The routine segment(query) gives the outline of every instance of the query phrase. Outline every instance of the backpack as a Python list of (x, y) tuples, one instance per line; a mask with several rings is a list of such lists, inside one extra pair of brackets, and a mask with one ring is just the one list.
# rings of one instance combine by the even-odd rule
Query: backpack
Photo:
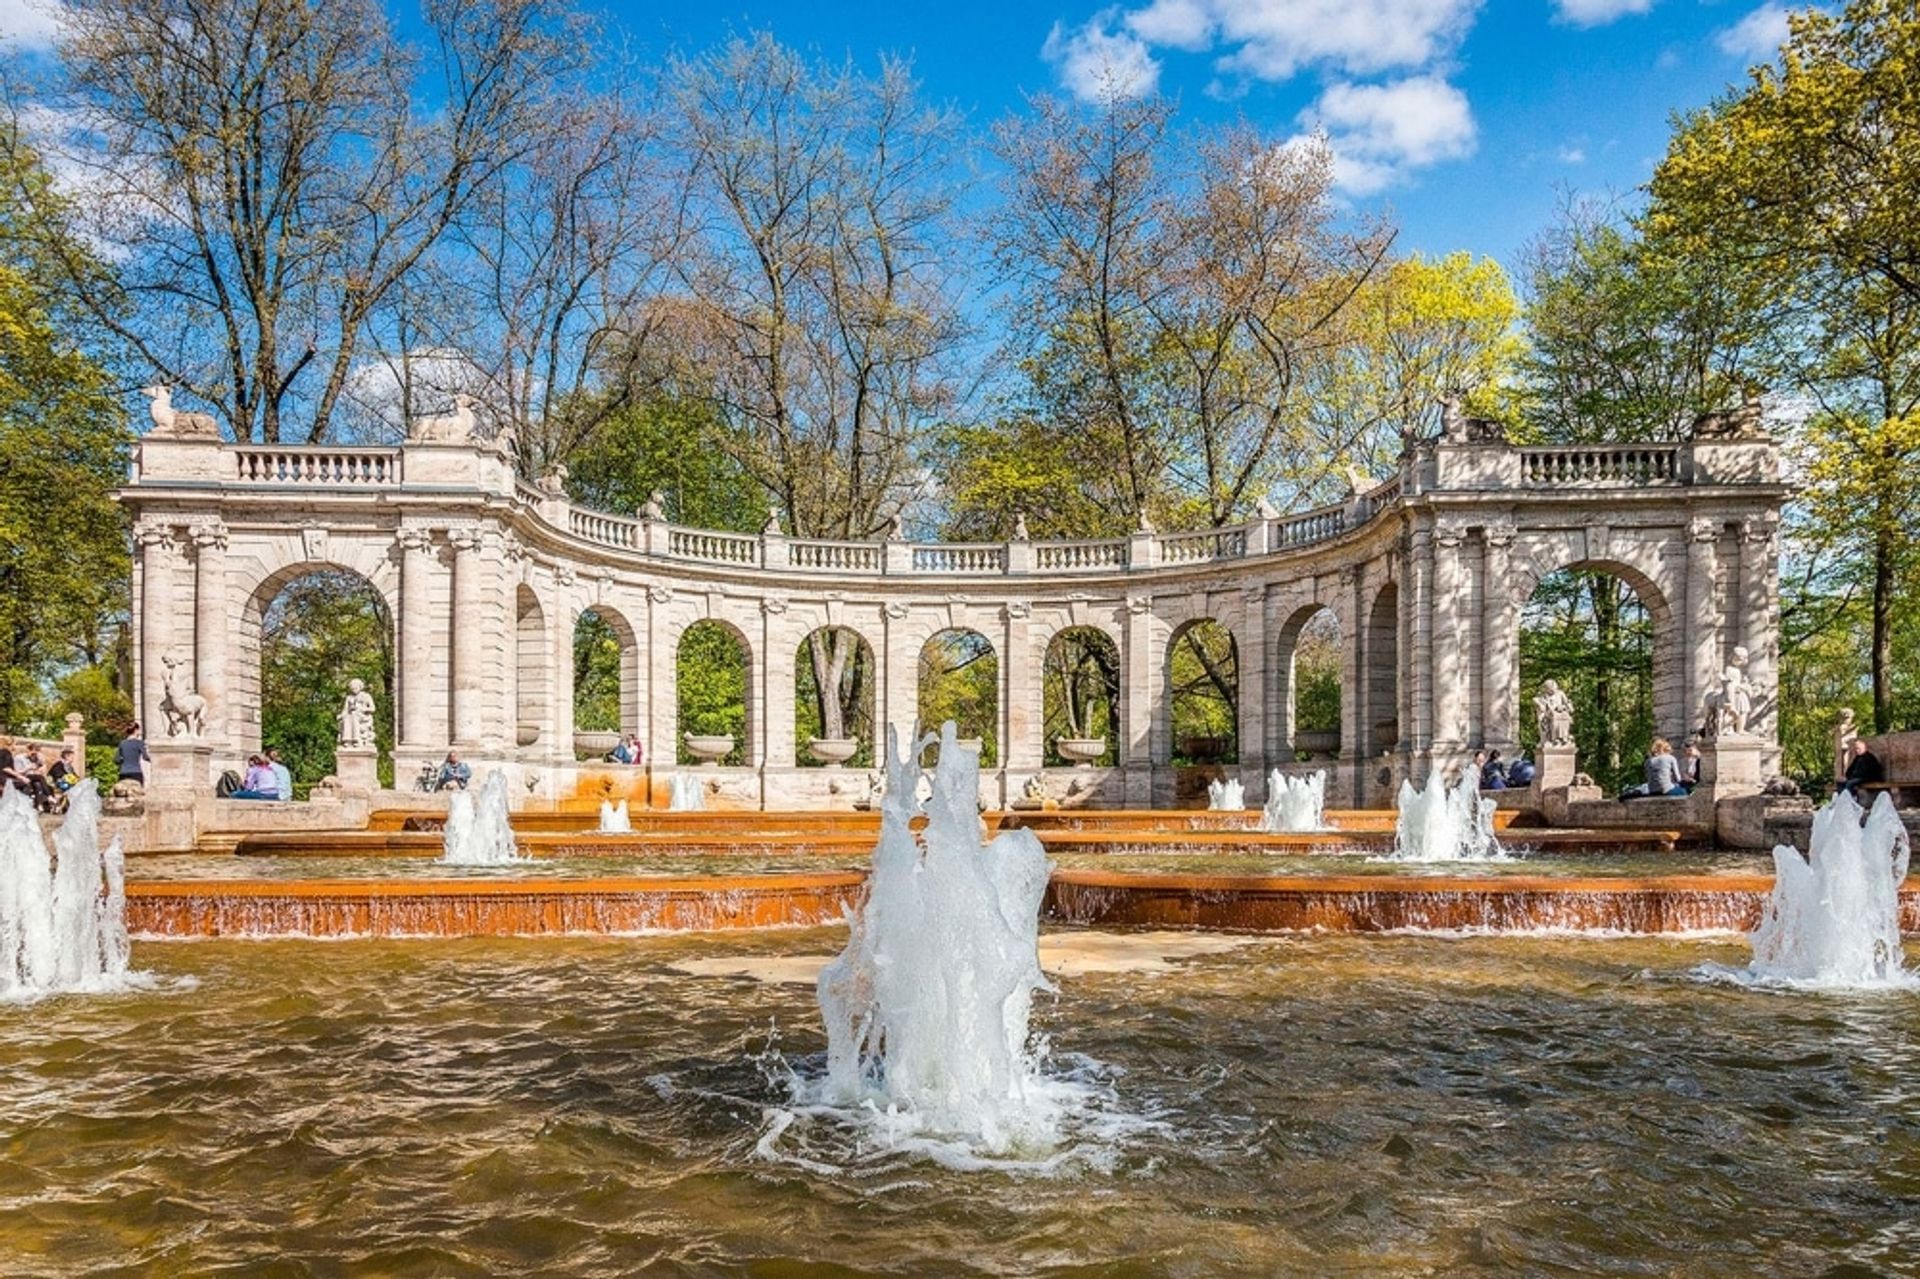
[(242, 777), (234, 770), (229, 769), (222, 773), (216, 784), (215, 793), (218, 798), (230, 798), (232, 794), (242, 788)]

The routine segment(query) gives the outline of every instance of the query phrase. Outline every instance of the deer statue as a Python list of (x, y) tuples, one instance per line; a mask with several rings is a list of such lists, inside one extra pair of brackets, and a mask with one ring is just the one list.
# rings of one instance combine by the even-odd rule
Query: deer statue
[(154, 425), (153, 434), (170, 437), (200, 439), (218, 439), (218, 428), (215, 420), (210, 414), (177, 410), (172, 406), (170, 385), (156, 384), (142, 388), (142, 393), (150, 399), (150, 415)]
[(409, 422), (408, 436), (409, 442), (448, 443), (466, 443), (473, 438), (476, 422), (474, 407), (477, 402), (473, 396), (462, 392), (453, 394), (454, 412), (445, 415), (413, 417)]
[(207, 703), (205, 698), (185, 687), (178, 669), (183, 663), (181, 659), (169, 654), (163, 658), (163, 695), (160, 708), (167, 721), (166, 732), (168, 737), (180, 736), (199, 737), (203, 733)]

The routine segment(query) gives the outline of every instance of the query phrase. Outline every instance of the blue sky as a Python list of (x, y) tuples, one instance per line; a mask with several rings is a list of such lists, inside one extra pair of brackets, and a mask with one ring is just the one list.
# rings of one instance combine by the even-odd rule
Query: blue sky
[[(925, 5), (906, 0), (783, 2), (776, 0), (586, 0), (643, 60), (706, 46), (733, 33), (763, 28), (790, 44), (871, 66), (882, 51), (912, 55), (930, 97), (960, 107), (980, 131), (1036, 90), (1088, 94), (1102, 86), (1177, 95), (1186, 121), (1244, 118), (1280, 137), (1324, 127), (1333, 142), (1345, 195), (1359, 209), (1387, 208), (1401, 229), (1401, 251), (1472, 250), (1516, 267), (1526, 241), (1549, 222), (1565, 193), (1633, 195), (1664, 149), (1671, 113), (1701, 105), (1742, 78), (1749, 62), (1768, 57), (1785, 30), (1785, 9), (1763, 0), (1131, 0), (1104, 6), (1084, 0), (975, 0), (963, 5)], [(0, 35), (32, 47), (53, 34), (50, 0), (0, 0)], [(403, 21), (412, 4), (390, 0)]]
[(743, 29), (768, 29), (785, 42), (870, 63), (880, 51), (911, 53), (930, 97), (958, 105), (982, 129), (1034, 90), (1093, 92), (1101, 74), (1112, 85), (1177, 94), (1185, 120), (1244, 118), (1279, 135), (1324, 126), (1332, 137), (1349, 197), (1359, 207), (1389, 209), (1402, 229), (1400, 248), (1434, 253), (1466, 248), (1514, 266), (1526, 241), (1551, 219), (1563, 192), (1633, 194), (1664, 150), (1671, 112), (1697, 107), (1744, 77), (1749, 62), (1768, 57), (1785, 31), (1784, 8), (1754, 0), (1180, 0), (1139, 0), (1107, 7), (1078, 0), (976, 0), (966, 5), (922, 5), (906, 0), (811, 4), (747, 0), (715, 5), (609, 1), (598, 8), (647, 57), (675, 47), (696, 48)]

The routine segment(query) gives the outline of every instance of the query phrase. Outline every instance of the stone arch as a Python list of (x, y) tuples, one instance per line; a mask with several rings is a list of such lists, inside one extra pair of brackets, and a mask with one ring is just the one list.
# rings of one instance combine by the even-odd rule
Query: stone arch
[[(1347, 695), (1339, 656), (1349, 636), (1335, 607), (1315, 601), (1299, 605), (1284, 620), (1275, 639), (1273, 701), (1268, 712), (1278, 721), (1275, 734), (1279, 761), (1288, 763), (1301, 754), (1323, 757), (1347, 753), (1352, 745), (1343, 740), (1343, 701)], [(1300, 665), (1303, 639), (1313, 657), (1331, 660), (1331, 707), (1313, 707), (1303, 721), (1301, 701), (1303, 683), (1307, 683), (1309, 697), (1325, 692), (1326, 670), (1305, 671)]]
[(1168, 730), (1167, 739), (1169, 763), (1226, 764), (1239, 762), (1242, 685), (1239, 641), (1230, 626), (1210, 616), (1192, 617), (1176, 626), (1168, 636), (1163, 672)]
[(1357, 637), (1360, 647), (1358, 680), (1359, 716), (1355, 721), (1361, 739), (1357, 749), (1365, 757), (1374, 757), (1397, 748), (1403, 737), (1400, 656), (1399, 586), (1389, 579), (1375, 593)]
[(553, 728), (553, 686), (546, 612), (537, 593), (523, 581), (515, 586), (514, 617), (514, 706), (515, 744), (520, 747), (551, 743)]
[[(917, 716), (925, 731), (934, 732), (947, 717), (956, 720), (959, 738), (981, 741), (981, 767), (996, 766), (1000, 752), (1000, 654), (988, 637), (980, 631), (966, 626), (951, 626), (934, 631), (920, 646), (916, 680)], [(926, 755), (929, 760), (937, 758), (937, 746)]]
[(867, 768), (875, 758), (875, 699), (879, 673), (875, 649), (858, 628), (832, 623), (809, 630), (795, 645), (794, 676), (796, 761), (802, 765), (826, 765), (842, 762), (817, 755), (811, 748), (814, 739), (855, 741), (856, 749), (845, 763)]
[(693, 620), (675, 636), (675, 751), (679, 764), (699, 763), (687, 746), (687, 736), (733, 736), (733, 748), (718, 762), (737, 767), (755, 759), (756, 685), (753, 645), (744, 631), (732, 622), (715, 616)]
[[(1042, 664), (1043, 757), (1047, 765), (1058, 766), (1086, 762), (1110, 767), (1118, 761), (1123, 730), (1121, 720), (1124, 679), (1120, 645), (1107, 628), (1093, 624), (1062, 626), (1047, 639)], [(1062, 755), (1057, 744), (1063, 738), (1104, 739), (1105, 749), (1098, 758), (1087, 761)]]
[[(398, 710), (397, 602), (374, 576), (341, 559), (310, 559), (288, 563), (259, 577), (243, 599), (228, 672), (229, 704), (226, 723), (234, 756), (214, 761), (222, 769), (243, 761), (245, 755), (271, 745), (287, 745), (264, 741), (263, 701), (267, 686), (263, 665), (263, 641), (277, 605), (288, 589), (305, 579), (318, 578), (338, 583), (342, 594), (359, 594), (372, 606), (377, 622), (376, 639), (381, 651), (379, 678), (366, 680), (376, 700), (376, 723), (383, 765), (390, 761)], [(352, 671), (342, 670), (335, 674), (335, 688), (315, 691), (316, 704), (311, 708), (314, 734), (325, 734), (337, 726), (336, 715)], [(325, 766), (293, 762), (297, 782), (312, 783)], [(331, 757), (331, 743), (324, 739), (306, 746), (311, 754)]]
[(595, 759), (606, 755), (619, 735), (641, 730), (641, 654), (637, 629), (618, 607), (602, 602), (589, 602), (572, 614), (573, 754)]

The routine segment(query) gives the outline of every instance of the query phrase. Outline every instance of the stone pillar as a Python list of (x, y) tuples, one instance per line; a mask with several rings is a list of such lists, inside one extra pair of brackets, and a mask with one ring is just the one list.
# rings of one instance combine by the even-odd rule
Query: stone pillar
[(1242, 592), (1243, 620), (1237, 666), (1238, 768), (1249, 803), (1264, 803), (1268, 754), (1266, 748), (1271, 691), (1269, 647), (1266, 620), (1266, 587), (1253, 585)]
[(1747, 674), (1754, 715), (1747, 731), (1764, 742), (1762, 769), (1771, 771), (1778, 767), (1778, 574), (1775, 555), (1775, 518), (1753, 516), (1742, 523), (1740, 550), (1740, 583), (1741, 641), (1749, 651)]
[(575, 625), (577, 613), (572, 597), (575, 574), (571, 568), (563, 565), (554, 571), (554, 588), (550, 602), (553, 613), (553, 625), (549, 636), (552, 673), (550, 685), (553, 702), (550, 718), (554, 730), (547, 754), (554, 763), (569, 765), (574, 762), (573, 736), (575, 729), (574, 703), (575, 699), (573, 654)]
[(226, 556), (229, 535), (224, 524), (217, 521), (194, 526), (190, 532), (196, 549), (194, 653), (195, 689), (207, 702), (204, 737), (219, 750), (228, 749), (227, 637), (230, 626), (226, 594), (227, 585)]
[(1680, 742), (1700, 727), (1705, 695), (1715, 687), (1723, 662), (1719, 610), (1716, 595), (1717, 543), (1721, 528), (1716, 520), (1695, 517), (1688, 526), (1687, 599), (1684, 628), (1686, 659), (1685, 693), (1681, 707), (1686, 718), (1681, 725), (1661, 725), (1658, 730)]
[(1127, 597), (1121, 662), (1125, 675), (1122, 681), (1120, 714), (1123, 726), (1118, 757), (1125, 770), (1126, 807), (1144, 809), (1153, 806), (1153, 774), (1158, 765), (1159, 743), (1155, 740), (1165, 715), (1166, 692), (1154, 651), (1154, 631), (1151, 596), (1131, 595)]
[(64, 719), (64, 730), (61, 744), (64, 749), (71, 749), (74, 753), (73, 768), (76, 775), (83, 779), (88, 775), (86, 759), (86, 732), (83, 718), (78, 712), (67, 713)]
[[(435, 567), (430, 529), (404, 526), (397, 533), (401, 562), (401, 584), (399, 628), (399, 736), (402, 749), (431, 754), (441, 743), (435, 741), (432, 698), (434, 682), (434, 620), (432, 616), (432, 579)], [(407, 779), (396, 777), (396, 785), (405, 785)]]
[(761, 743), (755, 751), (769, 768), (796, 768), (796, 712), (795, 683), (798, 640), (793, 640), (785, 623), (789, 601), (778, 596), (762, 599), (762, 632), (751, 676), (757, 681)]
[(881, 651), (875, 656), (882, 673), (882, 687), (876, 703), (882, 710), (882, 723), (876, 726), (875, 759), (883, 758), (886, 750), (886, 727), (898, 727), (904, 741), (913, 728), (918, 715), (918, 646), (911, 644), (906, 623), (909, 608), (904, 602), (890, 601), (883, 606)]
[(1512, 524), (1494, 524), (1483, 528), (1485, 586), (1482, 599), (1481, 654), (1482, 659), (1483, 745), (1510, 757), (1518, 747), (1518, 706), (1519, 692), (1517, 608), (1510, 580), (1510, 549), (1517, 532)]
[(482, 584), (481, 539), (477, 529), (455, 528), (447, 536), (452, 553), (452, 629), (451, 634), (452, 740), (455, 745), (472, 748), (481, 744), (484, 732), (484, 675), (482, 665), (485, 631), (481, 617)]
[(1369, 772), (1371, 699), (1365, 658), (1369, 617), (1365, 605), (1365, 574), (1359, 567), (1350, 565), (1340, 569), (1339, 590), (1348, 602), (1346, 618), (1342, 626), (1342, 691), (1339, 753), (1349, 780), (1347, 803), (1355, 807), (1364, 806)]
[(675, 600), (672, 589), (659, 583), (648, 586), (644, 645), (645, 651), (638, 665), (646, 671), (641, 706), (643, 723), (639, 730), (644, 736), (647, 756), (656, 778), (662, 773), (670, 773), (678, 768), (679, 749), (677, 703), (677, 672), (675, 647), (667, 639), (670, 629), (667, 612)]
[(177, 620), (174, 616), (175, 537), (172, 528), (161, 525), (149, 525), (136, 531), (135, 541), (140, 553), (141, 583), (140, 606), (140, 656), (138, 714), (150, 743), (166, 737), (165, 718), (160, 706), (164, 698), (164, 660)]
[(1428, 744), (1436, 757), (1436, 767), (1443, 763), (1438, 756), (1463, 753), (1467, 742), (1468, 654), (1474, 651), (1468, 577), (1462, 564), (1465, 529), (1443, 524), (1433, 532), (1433, 588), (1427, 595), (1425, 632), (1431, 713)]
[[(1423, 757), (1431, 743), (1433, 670), (1432, 621), (1432, 530), (1421, 528), (1410, 533), (1404, 590), (1399, 599), (1400, 636), (1396, 655), (1404, 671), (1398, 694), (1399, 750)], [(1417, 784), (1423, 784), (1427, 773), (1424, 764), (1416, 764), (1410, 769)]]
[(1534, 786), (1537, 793), (1571, 785), (1577, 771), (1577, 748), (1575, 744), (1557, 745), (1543, 745), (1539, 748)]
[[(1002, 769), (1033, 771), (1042, 767), (1045, 756), (1042, 692), (1044, 655), (1035, 656), (1028, 601), (1015, 601), (1007, 604), (1004, 611), (1003, 652)], [(1031, 549), (1030, 542), (1017, 542), (1009, 545)]]

